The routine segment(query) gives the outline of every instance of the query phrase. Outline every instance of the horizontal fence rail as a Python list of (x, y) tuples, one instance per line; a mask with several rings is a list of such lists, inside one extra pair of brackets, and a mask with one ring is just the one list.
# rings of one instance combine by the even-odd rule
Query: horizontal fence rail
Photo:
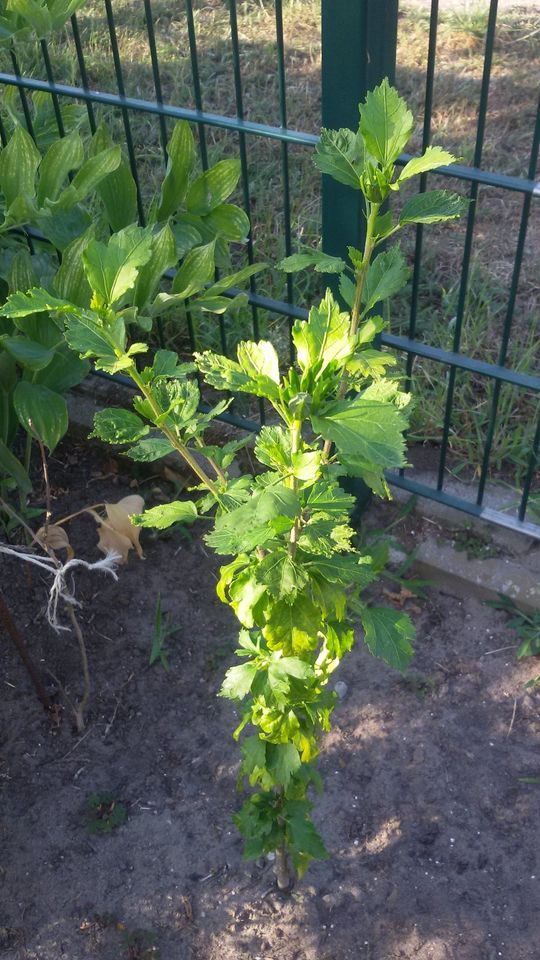
[[(506, 366), (527, 228), (535, 200), (540, 198), (537, 170), (540, 134), (540, 100), (538, 106), (526, 176), (517, 176), (483, 169), (483, 151), (497, 19), (497, 1), (491, 0), (484, 43), (484, 62), (478, 107), (473, 165), (459, 164), (438, 169), (435, 175), (468, 184), (471, 202), (467, 216), (461, 275), (452, 349), (431, 345), (417, 335), (424, 238), (422, 226), (417, 227), (409, 322), (406, 335), (385, 331), (380, 338), (381, 345), (404, 355), (407, 385), (411, 388), (416, 357), (437, 363), (446, 382), (445, 411), (436, 480), (431, 484), (417, 479), (411, 470), (387, 474), (390, 484), (539, 539), (540, 527), (528, 517), (527, 510), (537, 469), (540, 438), (540, 419), (537, 425), (517, 503), (508, 511), (495, 509), (485, 500), (491, 452), (501, 393), (504, 384), (540, 396), (540, 376)], [(156, 118), (162, 155), (166, 161), (167, 121), (186, 120), (197, 126), (202, 167), (208, 166), (208, 130), (222, 130), (238, 137), (243, 201), (248, 214), (252, 205), (247, 151), (252, 137), (277, 142), (280, 153), (281, 196), (276, 199), (283, 210), (283, 250), (287, 256), (295, 247), (291, 221), (291, 147), (315, 148), (319, 136), (288, 126), (285, 41), (281, 0), (274, 0), (274, 27), (279, 124), (250, 121), (246, 107), (236, 0), (229, 0), (230, 45), (235, 106), (235, 116), (205, 110), (194, 3), (184, 0), (194, 107), (167, 102), (162, 82), (151, 1), (143, 0), (155, 99), (127, 95), (112, 1), (103, 0), (117, 92), (100, 91), (91, 86), (77, 16), (71, 17), (71, 30), (81, 85), (57, 82), (46, 41), (40, 43), (45, 78), (23, 75), (14, 48), (8, 51), (13, 72), (0, 71), (0, 87), (17, 89), (26, 128), (34, 135), (27, 93), (40, 92), (50, 94), (60, 136), (65, 135), (61, 106), (64, 100), (84, 104), (92, 133), (97, 127), (96, 109), (102, 107), (117, 113), (121, 118), (130, 165), (137, 186), (139, 218), (145, 221), (132, 121), (136, 113)], [(362, 0), (352, 18), (349, 0), (322, 0), (323, 78), (323, 121), (325, 126), (354, 125), (353, 109), (368, 89), (385, 75), (394, 78), (398, 6), (397, 0)], [(521, 196), (522, 210), (508, 299), (497, 362), (483, 361), (460, 351), (475, 231), (476, 202), (480, 188)], [(494, 383), (480, 472), (473, 499), (444, 490), (457, 376), (473, 375)], [(253, 277), (248, 294), (254, 338), (259, 337), (260, 311), (283, 317), (289, 324), (308, 315), (295, 301), (292, 277), (286, 276), (285, 299), (261, 294)], [(422, 150), (430, 145), (439, 17), (439, 0), (431, 1), (423, 115)], [(354, 203), (349, 192), (344, 200), (339, 191), (328, 196), (349, 223), (328, 219), (329, 202), (323, 199), (324, 249), (333, 254), (341, 236), (354, 240), (344, 227), (350, 226)], [(221, 418), (235, 426), (256, 431), (265, 415), (261, 404), (258, 422), (228, 412)], [(217, 320), (223, 350), (227, 352), (228, 342), (224, 319)], [(248, 262), (256, 260), (252, 236), (247, 245)], [(192, 347), (196, 347), (192, 322), (188, 314), (187, 323)], [(346, 86), (341, 69), (346, 62), (350, 67)], [(402, 154), (397, 163), (406, 164), (413, 154)], [(5, 144), (7, 133), (0, 122), (0, 137)], [(422, 175), (420, 189), (425, 190), (429, 177)]]

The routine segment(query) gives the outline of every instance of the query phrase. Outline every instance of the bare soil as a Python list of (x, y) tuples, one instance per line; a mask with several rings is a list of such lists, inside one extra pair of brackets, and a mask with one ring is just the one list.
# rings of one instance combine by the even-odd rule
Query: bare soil
[[(425, 600), (407, 600), (418, 631), (415, 659), (405, 678), (371, 657), (360, 641), (339, 672), (348, 690), (335, 711), (333, 732), (324, 739), (320, 764), (326, 790), (316, 804), (316, 817), (331, 857), (314, 865), (288, 898), (275, 892), (271, 862), (245, 863), (231, 817), (240, 800), (235, 791), (239, 754), (230, 734), (235, 721), (233, 705), (216, 696), (234, 644), (236, 621), (213, 593), (218, 564), (195, 531), (191, 541), (178, 535), (144, 540), (146, 560), (130, 559), (117, 584), (100, 574), (79, 573), (76, 586), (91, 663), (93, 694), (87, 731), (76, 737), (67, 705), (56, 724), (43, 712), (12, 646), (3, 642), (0, 765), (2, 795), (0, 955), (3, 960), (151, 960), (405, 960), (538, 960), (540, 939), (539, 784), (521, 780), (539, 776), (539, 695), (526, 690), (523, 683), (540, 673), (537, 661), (514, 661), (515, 636), (505, 627), (505, 617), (471, 597), (466, 602), (432, 589)], [(73, 635), (51, 633), (43, 617), (46, 586), (39, 575), (29, 580), (20, 562), (3, 559), (0, 568), (1, 589), (51, 690), (50, 669), (72, 697), (77, 695), (79, 668)], [(129, 494), (130, 477), (100, 450), (63, 448), (51, 464), (56, 517), (87, 503)], [(127, 805), (128, 821), (105, 835), (90, 834), (85, 812), (88, 795), (105, 790)], [(170, 670), (148, 664), (157, 591), (178, 630), (168, 641)], [(72, 523), (71, 540), (86, 559), (97, 559), (95, 527), (88, 516)]]

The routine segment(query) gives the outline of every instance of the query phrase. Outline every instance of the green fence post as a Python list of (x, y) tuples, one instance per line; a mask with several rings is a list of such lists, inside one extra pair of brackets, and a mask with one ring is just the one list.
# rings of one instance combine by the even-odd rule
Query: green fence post
[[(346, 127), (356, 130), (359, 122), (358, 103), (365, 98), (366, 93), (386, 76), (394, 82), (397, 39), (398, 0), (322, 0), (322, 126), (331, 129)], [(334, 181), (329, 177), (323, 177), (322, 202), (323, 250), (331, 255), (344, 256), (347, 244), (360, 245), (362, 238), (363, 219), (359, 192), (355, 195), (351, 189)]]

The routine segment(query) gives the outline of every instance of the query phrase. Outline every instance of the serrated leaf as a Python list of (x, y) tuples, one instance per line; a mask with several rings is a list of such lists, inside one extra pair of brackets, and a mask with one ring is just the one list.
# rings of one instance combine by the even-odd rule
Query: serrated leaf
[(335, 273), (340, 274), (345, 270), (346, 266), (345, 262), (340, 258), (325, 254), (321, 251), (313, 250), (313, 251), (295, 254), (285, 258), (278, 264), (278, 268), (288, 273), (296, 272), (305, 268), (313, 266), (316, 272), (325, 273)]
[(187, 210), (191, 213), (197, 215), (205, 215), (219, 207), (232, 193), (236, 188), (240, 175), (240, 162), (235, 159), (221, 161), (203, 173), (191, 184), (185, 200)]
[(241, 700), (245, 698), (250, 691), (258, 669), (256, 663), (248, 662), (230, 668), (226, 673), (219, 695), (226, 698), (236, 700)]
[(456, 157), (439, 146), (428, 146), (423, 155), (412, 159), (404, 166), (400, 174), (397, 182), (400, 183), (414, 176), (425, 173), (443, 166), (447, 166), (456, 162)]
[(391, 404), (359, 397), (353, 400), (337, 401), (325, 410), (323, 414), (312, 417), (313, 428), (326, 439), (333, 441), (340, 452), (346, 455), (357, 456), (368, 462), (384, 467), (395, 467), (405, 465), (404, 455), (405, 447), (403, 432), (407, 426), (407, 420), (403, 413)]
[(305, 503), (305, 507), (312, 512), (322, 515), (335, 518), (337, 520), (347, 518), (354, 507), (356, 502), (354, 497), (350, 494), (345, 492), (335, 481), (322, 480), (315, 483), (309, 490)]
[(312, 307), (307, 321), (296, 320), (293, 326), (292, 335), (297, 354), (298, 363), (303, 372), (313, 368), (315, 377), (319, 377), (332, 361), (342, 362), (352, 353), (354, 342), (350, 334), (350, 315), (341, 311), (329, 288), (318, 307)]
[(377, 573), (373, 568), (370, 557), (365, 557), (354, 554), (336, 554), (330, 557), (319, 556), (313, 559), (308, 554), (305, 559), (305, 566), (310, 574), (316, 574), (322, 577), (330, 583), (340, 584), (347, 586), (354, 584), (361, 588), (365, 587), (375, 579)]
[(160, 459), (172, 452), (174, 448), (170, 442), (163, 438), (156, 437), (142, 440), (125, 453), (129, 458), (139, 462), (151, 462)]
[(304, 859), (327, 859), (328, 855), (324, 844), (309, 815), (310, 805), (304, 801), (290, 801), (287, 805), (287, 834), (293, 860), (297, 873), (301, 876), (307, 865)]
[(94, 292), (98, 294), (105, 304), (112, 305), (117, 302), (124, 293), (134, 286), (140, 267), (148, 262), (152, 254), (152, 237), (149, 229), (132, 225), (112, 235), (108, 245), (92, 239), (83, 253), (83, 261), (87, 278)]
[(42, 288), (34, 288), (25, 293), (18, 292), (10, 295), (0, 309), (0, 315), (12, 318), (23, 317), (46, 311), (57, 311), (62, 313), (77, 312), (72, 303), (68, 301), (54, 297)]
[(65, 333), (69, 347), (84, 358), (91, 357), (97, 357), (106, 363), (115, 363), (117, 358), (107, 334), (92, 317), (81, 314), (77, 315), (67, 315)]
[(239, 344), (237, 349), (238, 361), (245, 373), (252, 379), (267, 378), (278, 384), (280, 380), (279, 365), (279, 359), (273, 344), (262, 340), (258, 342), (244, 341)]
[(21, 425), (33, 436), (38, 436), (43, 442), (51, 453), (68, 430), (68, 415), (66, 402), (63, 397), (44, 386), (26, 381), (20, 381), (16, 386), (13, 397), (14, 408)]
[(297, 748), (291, 743), (268, 743), (266, 750), (266, 766), (272, 777), (275, 784), (286, 789), (289, 785), (291, 778), (300, 767), (301, 763), (299, 752)]
[(256, 569), (256, 576), (258, 581), (266, 586), (269, 592), (276, 598), (295, 597), (307, 583), (308, 577), (307, 572), (287, 553), (276, 550), (265, 556)]
[(94, 427), (90, 437), (97, 437), (105, 442), (114, 444), (133, 443), (149, 433), (149, 426), (142, 421), (137, 415), (130, 411), (122, 408), (113, 408), (109, 407), (97, 412), (94, 417)]
[(394, 295), (402, 289), (409, 277), (409, 270), (402, 252), (398, 246), (394, 246), (390, 250), (379, 254), (370, 265), (362, 293), (362, 299), (364, 314), (373, 309), (377, 303)]
[(328, 174), (339, 182), (356, 189), (360, 189), (360, 177), (364, 164), (364, 146), (360, 137), (349, 129), (343, 128), (338, 131), (322, 129), (320, 140), (315, 149), (314, 160), (315, 165), (321, 173)]
[(194, 139), (189, 123), (185, 121), (179, 121), (175, 125), (167, 147), (168, 160), (166, 173), (161, 187), (160, 200), (157, 212), (157, 220), (164, 220), (176, 211), (185, 198), (191, 173), (195, 163), (196, 155)]
[(395, 162), (407, 143), (414, 128), (414, 118), (405, 101), (399, 95), (396, 89), (391, 86), (386, 77), (381, 84), (367, 94), (365, 103), (360, 105), (360, 131), (369, 153), (385, 167)]
[(157, 529), (166, 529), (176, 523), (191, 523), (197, 519), (198, 515), (195, 504), (191, 501), (176, 501), (166, 504), (162, 504), (146, 510), (142, 514), (134, 515), (132, 521), (142, 527), (149, 527)]
[(270, 605), (266, 613), (267, 619), (262, 631), (265, 639), (270, 649), (280, 649), (286, 654), (305, 652), (314, 649), (318, 642), (318, 632), (321, 627), (321, 612), (308, 596), (301, 594), (291, 603), (280, 601)]
[(413, 654), (413, 650), (410, 641), (414, 639), (415, 633), (414, 626), (406, 614), (389, 608), (369, 607), (363, 607), (360, 612), (360, 617), (365, 633), (365, 641), (371, 653), (383, 660), (390, 666), (400, 671), (405, 670)]
[(460, 217), (467, 205), (467, 201), (458, 195), (444, 190), (435, 190), (417, 194), (406, 202), (401, 212), (399, 220), (400, 224), (415, 223), (432, 223), (454, 219)]

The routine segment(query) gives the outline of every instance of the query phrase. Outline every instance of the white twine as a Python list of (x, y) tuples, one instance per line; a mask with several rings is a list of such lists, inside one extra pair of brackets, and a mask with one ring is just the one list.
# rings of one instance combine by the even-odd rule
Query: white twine
[(0, 543), (0, 553), (15, 557), (40, 567), (53, 576), (53, 582), (49, 592), (49, 597), (47, 607), (47, 620), (50, 626), (56, 631), (71, 629), (60, 624), (58, 618), (58, 604), (60, 600), (72, 606), (82, 606), (73, 593), (69, 589), (66, 582), (66, 574), (76, 567), (82, 567), (91, 571), (102, 571), (111, 575), (114, 579), (119, 580), (114, 567), (121, 558), (117, 552), (110, 552), (102, 559), (92, 563), (76, 558), (70, 560), (63, 564), (48, 556), (39, 558), (23, 549), (18, 550)]

